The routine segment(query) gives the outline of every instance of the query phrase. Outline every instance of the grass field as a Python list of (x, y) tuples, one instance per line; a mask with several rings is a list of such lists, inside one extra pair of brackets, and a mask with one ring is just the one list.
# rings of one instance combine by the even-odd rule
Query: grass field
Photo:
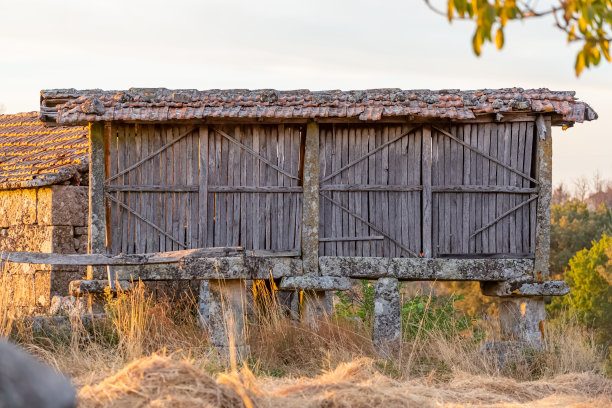
[(361, 303), (340, 302), (335, 314), (323, 317), (315, 328), (286, 316), (273, 294), (262, 286), (258, 291), (258, 300), (248, 316), (248, 334), (252, 356), (233, 365), (209, 346), (207, 333), (199, 327), (194, 298), (177, 303), (167, 299), (153, 301), (144, 287), (107, 299), (107, 318), (87, 327), (80, 324), (80, 315), (72, 316), (72, 327), (59, 327), (36, 332), (21, 320), (14, 320), (10, 310), (10, 292), (3, 290), (0, 282), (0, 332), (71, 378), (79, 392), (79, 406), (84, 407), (320, 407), (429, 407), (481, 406), (504, 407), (612, 407), (612, 382), (602, 374), (606, 354), (596, 344), (590, 332), (568, 319), (551, 320), (546, 328), (546, 349), (516, 352), (501, 366), (497, 358), (481, 351), (482, 342), (500, 338), (494, 320), (467, 319), (447, 304), (436, 303), (430, 295), (405, 301), (403, 348), (393, 361), (380, 360), (370, 338), (371, 326), (367, 295), (362, 293)]

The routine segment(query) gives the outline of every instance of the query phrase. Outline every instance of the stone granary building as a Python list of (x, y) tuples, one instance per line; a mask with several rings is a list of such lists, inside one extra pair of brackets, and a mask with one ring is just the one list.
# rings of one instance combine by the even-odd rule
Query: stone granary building
[(62, 89), (41, 91), (40, 120), (50, 126), (89, 126), (90, 154), (89, 190), (90, 202), (89, 258), (64, 257), (56, 263), (88, 264), (88, 278), (72, 285), (82, 293), (107, 285), (109, 280), (169, 280), (192, 279), (210, 283), (211, 343), (225, 348), (230, 329), (240, 348), (245, 280), (274, 278), (282, 291), (308, 291), (300, 310), (305, 319), (312, 319), (324, 307), (325, 291), (348, 289), (350, 278), (377, 279), (374, 340), (384, 348), (398, 343), (400, 330), (398, 280), (480, 280), (484, 294), (501, 297), (500, 316), (505, 337), (527, 342), (540, 342), (544, 318), (543, 296), (567, 294), (565, 283), (548, 280), (552, 154), (552, 126), (567, 126), (598, 118), (594, 111), (570, 92), (514, 89), (450, 91), (384, 89), (360, 91), (192, 90), (138, 89), (115, 91)]
[[(48, 127), (39, 121), (37, 112), (9, 115), (0, 115), (0, 251), (19, 251), (48, 253), (87, 254), (89, 141), (87, 127), (80, 126), (64, 127)], [(69, 282), (84, 277), (84, 267), (41, 264), (5, 263), (3, 268), (10, 278), (10, 285), (17, 307), (27, 313), (47, 311), (53, 296), (67, 295)]]

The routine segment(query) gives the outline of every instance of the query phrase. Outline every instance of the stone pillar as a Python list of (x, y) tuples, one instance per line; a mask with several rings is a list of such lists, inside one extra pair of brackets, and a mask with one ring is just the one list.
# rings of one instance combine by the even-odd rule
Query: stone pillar
[(328, 314), (328, 299), (325, 291), (304, 291), (301, 304), (301, 317), (306, 323), (312, 327), (317, 327), (319, 320)]
[(299, 317), (300, 296), (300, 292), (296, 290), (278, 290), (277, 292), (278, 300), (280, 305), (292, 319), (298, 319)]
[(229, 355), (230, 360), (241, 359), (246, 357), (249, 352), (249, 348), (246, 342), (247, 338), (246, 317), (246, 293), (244, 280), (238, 279), (233, 279), (229, 280), (209, 280), (209, 327), (210, 341), (211, 345), (219, 350), (222, 354)]
[(198, 322), (201, 327), (207, 327), (209, 323), (209, 305), (210, 299), (209, 282), (206, 280), (201, 280), (199, 286), (198, 309), (199, 314), (198, 318)]
[(534, 348), (543, 348), (544, 340), (545, 304), (542, 297), (502, 297), (499, 302), (499, 317), (503, 340), (507, 340), (518, 341)]
[(398, 282), (397, 278), (379, 278), (375, 284), (374, 305), (374, 323), (372, 337), (374, 343), (380, 356), (387, 359), (397, 355), (401, 347), (401, 305)]

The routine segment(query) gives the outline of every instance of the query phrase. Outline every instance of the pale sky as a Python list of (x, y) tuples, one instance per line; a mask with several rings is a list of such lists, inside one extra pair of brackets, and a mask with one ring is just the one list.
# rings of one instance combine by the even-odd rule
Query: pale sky
[(208, 88), (357, 89), (388, 87), (411, 89), (530, 87), (547, 87), (553, 90), (574, 90), (599, 113), (600, 119), (592, 123), (578, 124), (571, 130), (554, 129), (554, 182), (570, 182), (578, 176), (590, 176), (598, 169), (606, 178), (612, 178), (612, 65), (605, 62), (576, 79), (573, 69), (575, 46), (568, 47), (563, 33), (553, 28), (551, 19), (511, 24), (506, 31), (506, 44), (501, 53), (488, 44), (479, 59), (471, 50), (472, 23), (462, 22), (450, 24), (446, 20), (430, 11), (421, 0), (386, 1), (332, 0), (183, 1), (133, 0), (78, 1), (74, 0), (2, 0), (0, 8), (0, 103), (8, 113), (38, 110), (39, 90), (50, 88), (78, 88), (126, 89), (131, 87)]

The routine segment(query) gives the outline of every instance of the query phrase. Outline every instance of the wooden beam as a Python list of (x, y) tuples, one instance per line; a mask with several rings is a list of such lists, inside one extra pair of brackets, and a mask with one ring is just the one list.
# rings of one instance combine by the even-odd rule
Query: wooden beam
[(318, 274), (319, 224), (319, 168), (320, 164), (319, 151), (319, 127), (316, 122), (311, 121), (307, 123), (304, 147), (303, 180), (302, 219), (302, 227), (301, 248), (303, 263), (303, 271), (307, 274)]
[(532, 194), (536, 193), (540, 190), (537, 188), (526, 187), (485, 185), (442, 185), (438, 186), (432, 186), (432, 192), (437, 193), (497, 193), (520, 194)]
[[(106, 212), (104, 188), (105, 174), (105, 155), (104, 126), (104, 122), (94, 122), (89, 124), (89, 138), (90, 142), (89, 157), (89, 209), (88, 254), (102, 254), (106, 253), (107, 242), (106, 241)], [(89, 279), (102, 279), (106, 274), (106, 267), (100, 268), (88, 268), (87, 275)]]
[(431, 127), (427, 125), (423, 127), (422, 136), (422, 169), (421, 173), (423, 190), (422, 195), (422, 249), (424, 258), (432, 258), (432, 213), (433, 209), (432, 202), (432, 181), (431, 177), (432, 167), (432, 144)]
[(422, 186), (418, 185), (391, 185), (359, 184), (327, 184), (319, 186), (321, 191), (340, 191), (351, 192), (374, 191), (389, 192), (387, 191), (400, 192), (414, 192), (422, 190)]
[(47, 253), (25, 252), (4, 252), (0, 253), (0, 259), (2, 262), (58, 265), (146, 265), (155, 264), (178, 263), (184, 258), (202, 258), (219, 257), (242, 256), (245, 251), (239, 247), (213, 247), (156, 253), (138, 254), (122, 254), (118, 255), (102, 254), (67, 254)]
[(348, 241), (363, 241), (380, 240), (384, 240), (384, 236), (359, 236), (357, 237), (331, 237), (319, 238), (320, 243), (321, 242), (327, 242)]
[(199, 182), (198, 205), (198, 242), (200, 247), (204, 247), (207, 245), (207, 241), (209, 222), (212, 224), (212, 220), (208, 221), (208, 192), (209, 142), (209, 133), (208, 126), (199, 126)]
[(537, 203), (536, 217), (535, 252), (535, 271), (544, 279), (548, 278), (549, 274), (549, 262), (550, 240), (552, 185), (552, 149), (551, 120), (550, 116), (539, 115), (536, 121), (537, 137), (535, 138), (537, 142), (536, 153), (536, 177), (540, 186), (540, 190)]

